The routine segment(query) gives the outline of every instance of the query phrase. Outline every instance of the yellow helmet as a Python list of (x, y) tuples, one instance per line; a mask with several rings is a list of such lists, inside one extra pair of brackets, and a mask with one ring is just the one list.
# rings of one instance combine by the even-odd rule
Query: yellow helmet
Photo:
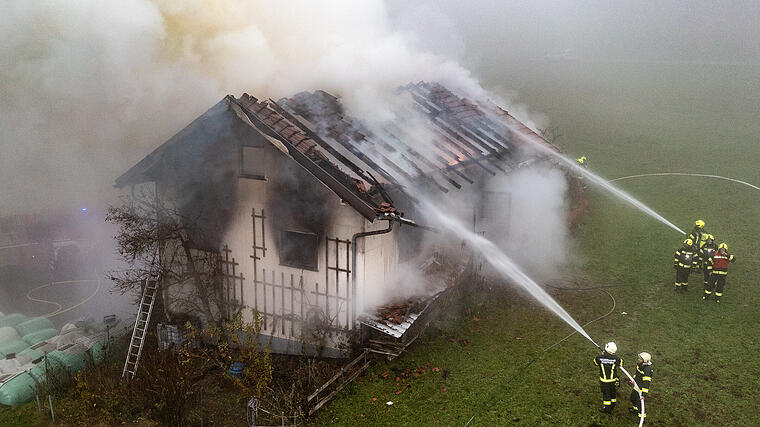
[(577, 159), (577, 162), (582, 164), (583, 163), (586, 161), (586, 156), (581, 156), (581, 157)]
[(683, 244), (687, 246), (692, 246), (693, 244), (693, 243), (692, 239), (688, 238), (683, 241)]
[(700, 228), (704, 228), (705, 224), (706, 223), (702, 220), (697, 220), (695, 223), (696, 227)]
[(720, 243), (718, 247), (718, 249), (723, 249), (727, 250), (728, 248), (726, 243)]

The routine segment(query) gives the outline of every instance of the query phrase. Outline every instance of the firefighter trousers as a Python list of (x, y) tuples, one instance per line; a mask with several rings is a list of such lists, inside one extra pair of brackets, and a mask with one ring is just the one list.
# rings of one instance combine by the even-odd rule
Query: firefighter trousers
[[(639, 419), (641, 416), (642, 418), (642, 409), (640, 403), (640, 397), (638, 393), (634, 388), (631, 392), (630, 396), (630, 400), (633, 408), (637, 411)], [(643, 416), (646, 417), (645, 413)]]
[(716, 301), (720, 300), (723, 294), (723, 290), (725, 285), (726, 279), (726, 275), (722, 274), (715, 274), (715, 272), (712, 276), (714, 291)]
[(676, 268), (676, 272), (675, 287), (676, 291), (681, 290), (688, 290), (688, 283), (689, 275), (691, 270), (683, 267), (677, 266)]
[(613, 410), (616, 403), (616, 391), (615, 382), (606, 382), (600, 381), (600, 386), (603, 397), (603, 408), (609, 412)]
[(708, 298), (712, 295), (714, 286), (714, 276), (709, 275), (706, 271), (705, 273), (704, 290), (703, 300)]

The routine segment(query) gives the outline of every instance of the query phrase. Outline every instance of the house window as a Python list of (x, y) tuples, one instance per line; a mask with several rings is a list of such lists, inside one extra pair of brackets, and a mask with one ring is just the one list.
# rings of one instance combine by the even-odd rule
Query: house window
[(244, 178), (266, 180), (265, 167), (267, 163), (267, 158), (265, 148), (259, 147), (241, 146), (241, 153), (240, 176)]
[(317, 234), (287, 230), (283, 230), (280, 235), (279, 256), (281, 265), (310, 270), (318, 271), (318, 248), (319, 238)]

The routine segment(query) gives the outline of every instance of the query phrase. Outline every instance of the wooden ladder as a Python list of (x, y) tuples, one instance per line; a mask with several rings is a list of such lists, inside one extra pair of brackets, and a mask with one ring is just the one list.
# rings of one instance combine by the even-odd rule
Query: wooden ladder
[(147, 281), (143, 292), (130, 343), (127, 356), (124, 367), (122, 376), (131, 379), (135, 376), (145, 340), (146, 333), (152, 312), (155, 303), (158, 286), (157, 281)]

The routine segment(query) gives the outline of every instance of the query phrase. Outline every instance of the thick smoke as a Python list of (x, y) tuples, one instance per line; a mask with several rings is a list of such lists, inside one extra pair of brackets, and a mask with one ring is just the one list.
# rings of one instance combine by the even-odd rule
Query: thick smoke
[(536, 280), (548, 279), (556, 273), (556, 268), (566, 261), (567, 247), (567, 202), (566, 197), (567, 183), (564, 174), (558, 168), (540, 164), (519, 170), (507, 176), (497, 176), (489, 183), (489, 187), (499, 192), (503, 192), (509, 197), (497, 198), (494, 202), (497, 207), (501, 203), (502, 211), (508, 214), (508, 218), (486, 224), (486, 237), (495, 242)]
[(113, 179), (227, 93), (252, 93), (259, 97), (282, 97), (304, 90), (321, 89), (340, 94), (353, 113), (364, 116), (385, 114), (377, 102), (399, 85), (422, 79), (439, 80), (476, 94), (480, 90), (468, 72), (451, 60), (419, 50), (391, 25), (384, 2), (377, 1), (291, 2), (274, 4), (262, 1), (228, 0), (205, 2), (194, 0), (38, 1), (9, 0), (0, 4), (4, 24), (0, 28), (0, 140), (3, 144), (0, 168), (3, 203), (0, 214), (113, 199)]

